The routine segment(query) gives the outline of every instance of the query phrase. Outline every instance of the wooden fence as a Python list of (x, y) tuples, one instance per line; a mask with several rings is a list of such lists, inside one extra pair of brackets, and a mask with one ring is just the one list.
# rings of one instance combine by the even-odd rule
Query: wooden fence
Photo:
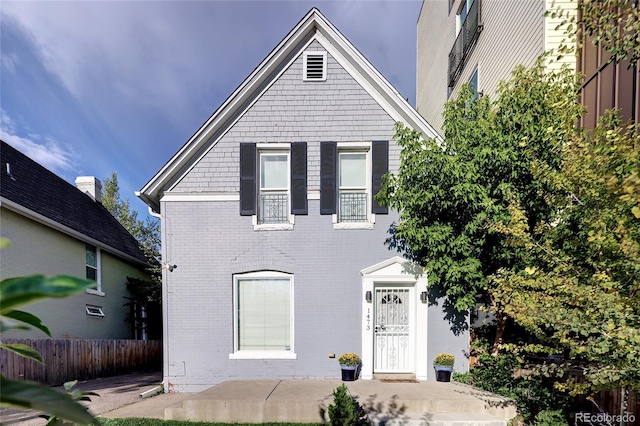
[[(616, 390), (614, 391), (602, 391), (595, 395), (594, 396), (594, 401), (598, 406), (600, 410), (593, 410), (595, 413), (600, 412), (613, 415), (626, 414), (621, 412), (621, 404), (622, 394), (621, 390)], [(638, 398), (638, 394), (634, 392), (630, 392), (626, 413), (633, 417), (637, 423), (630, 423), (633, 424), (640, 424), (640, 398)]]
[(23, 343), (37, 350), (41, 355), (44, 361), (44, 365), (27, 359), (7, 350), (0, 350), (0, 373), (9, 378), (27, 380), (53, 386), (60, 385), (67, 381), (76, 380), (84, 380), (115, 375), (144, 370), (161, 370), (162, 346), (161, 341), (119, 340), (98, 339), (94, 340), (72, 339), (39, 339), (35, 340), (25, 339), (4, 339), (2, 343)]

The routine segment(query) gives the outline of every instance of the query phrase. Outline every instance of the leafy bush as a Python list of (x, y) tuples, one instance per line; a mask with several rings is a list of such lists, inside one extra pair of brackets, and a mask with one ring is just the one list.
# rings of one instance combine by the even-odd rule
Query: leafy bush
[(346, 386), (343, 384), (333, 391), (334, 403), (328, 406), (328, 410), (331, 426), (355, 426), (366, 425), (368, 424), (366, 415), (363, 408), (354, 397), (350, 395)]
[(567, 426), (568, 424), (563, 414), (562, 410), (544, 410), (539, 412), (536, 416), (534, 422), (534, 426)]
[(460, 383), (468, 384), (472, 384), (473, 377), (472, 376), (471, 372), (462, 373), (453, 371), (452, 376), (453, 380)]
[[(515, 400), (519, 411), (526, 423), (543, 422), (539, 424), (544, 426), (566, 424), (565, 417), (568, 413), (575, 412), (577, 400), (554, 387), (554, 378), (545, 376), (539, 370), (528, 370), (528, 365), (524, 360), (511, 353), (500, 353), (494, 356), (488, 353), (479, 353), (477, 364), (470, 370), (469, 377), (463, 377), (464, 383), (470, 384), (477, 387)], [(561, 418), (564, 423), (549, 423)], [(537, 416), (541, 416), (538, 420)]]

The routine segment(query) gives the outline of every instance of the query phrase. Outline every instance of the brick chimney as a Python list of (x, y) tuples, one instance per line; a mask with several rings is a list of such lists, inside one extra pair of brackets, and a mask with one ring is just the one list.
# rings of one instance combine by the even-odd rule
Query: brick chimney
[(102, 185), (99, 179), (95, 177), (91, 176), (78, 176), (75, 181), (76, 186), (80, 191), (84, 193), (90, 197), (95, 201), (101, 203), (101, 195)]

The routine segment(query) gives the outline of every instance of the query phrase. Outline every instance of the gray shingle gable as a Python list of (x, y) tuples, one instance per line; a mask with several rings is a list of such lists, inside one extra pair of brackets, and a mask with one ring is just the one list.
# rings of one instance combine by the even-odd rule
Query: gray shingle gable
[[(0, 197), (84, 235), (103, 244), (107, 249), (112, 248), (114, 254), (122, 253), (145, 265), (149, 263), (141, 250), (136, 239), (116, 220), (102, 204), (94, 201), (75, 187), (42, 166), (3, 141), (1, 141), (0, 160), (2, 169), (0, 175)], [(6, 164), (9, 163), (11, 168), (11, 176), (7, 173)]]
[[(294, 62), (254, 102), (220, 140), (170, 191), (177, 192), (238, 192), (238, 167), (239, 143), (244, 142), (270, 143), (303, 141), (309, 143), (309, 190), (319, 190), (319, 142), (324, 140), (360, 142), (382, 139), (391, 140), (395, 132), (394, 127), (395, 122), (373, 98), (331, 55), (327, 53), (328, 69), (326, 82), (303, 82), (303, 50)], [(305, 51), (327, 52), (317, 40), (311, 43)]]

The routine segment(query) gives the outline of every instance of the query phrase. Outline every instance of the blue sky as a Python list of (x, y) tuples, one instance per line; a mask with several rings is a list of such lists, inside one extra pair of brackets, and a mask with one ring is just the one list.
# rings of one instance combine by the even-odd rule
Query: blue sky
[(73, 184), (75, 176), (90, 175), (103, 179), (117, 171), (122, 195), (142, 214), (146, 214), (146, 206), (133, 195), (158, 171), (313, 6), (317, 7), (411, 103), (415, 105), (416, 27), (421, 1), (159, 1), (47, 1), (41, 2), (3, 0), (0, 4), (0, 138)]

